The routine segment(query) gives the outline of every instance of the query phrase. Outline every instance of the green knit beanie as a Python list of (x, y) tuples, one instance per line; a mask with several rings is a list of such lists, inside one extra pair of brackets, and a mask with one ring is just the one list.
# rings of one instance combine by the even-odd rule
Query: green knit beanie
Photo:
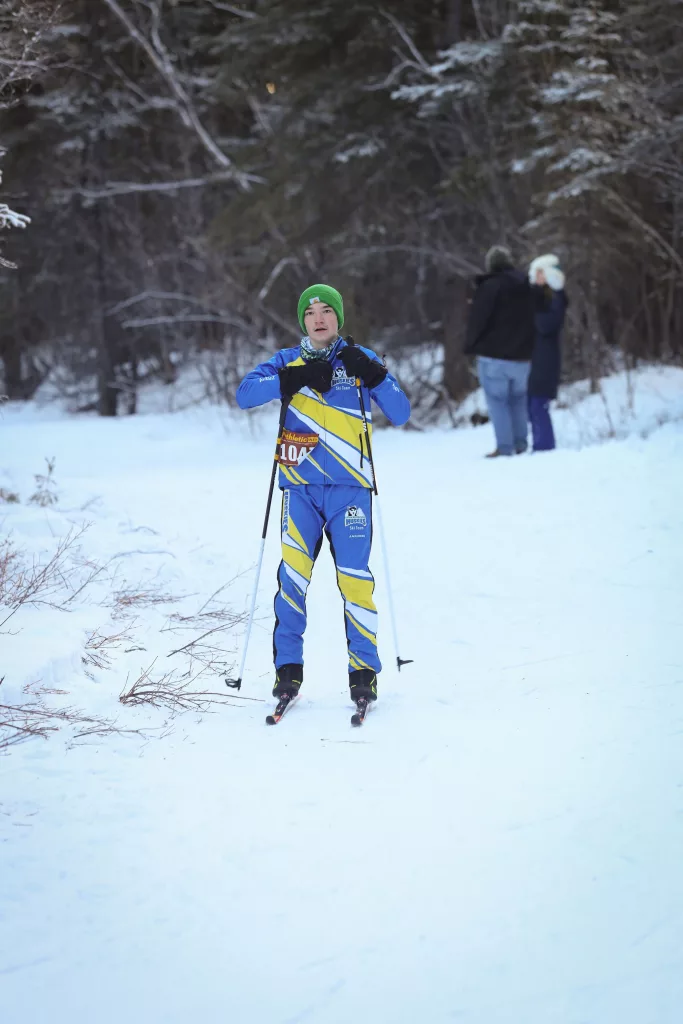
[(328, 305), (335, 311), (338, 321), (338, 327), (340, 331), (344, 323), (343, 300), (341, 294), (333, 287), (323, 284), (316, 284), (309, 287), (302, 293), (298, 303), (298, 319), (302, 330), (306, 332), (304, 321), (304, 314), (307, 307), (317, 301)]

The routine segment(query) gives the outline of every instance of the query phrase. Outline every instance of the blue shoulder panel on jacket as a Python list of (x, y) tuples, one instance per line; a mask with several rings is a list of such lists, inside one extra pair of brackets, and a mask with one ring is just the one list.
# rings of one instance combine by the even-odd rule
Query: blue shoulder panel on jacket
[[(410, 402), (395, 378), (388, 372), (383, 381), (369, 392), (372, 398), (393, 425), (401, 426), (409, 419), (411, 410)], [(363, 346), (358, 346), (367, 356), (377, 362), (383, 362), (375, 352)]]
[(294, 346), (277, 352), (272, 358), (260, 364), (244, 377), (238, 388), (236, 395), (237, 403), (241, 409), (247, 409), (259, 406), (273, 400), (281, 400), (281, 395), (278, 374), (279, 370), (299, 357), (299, 346)]

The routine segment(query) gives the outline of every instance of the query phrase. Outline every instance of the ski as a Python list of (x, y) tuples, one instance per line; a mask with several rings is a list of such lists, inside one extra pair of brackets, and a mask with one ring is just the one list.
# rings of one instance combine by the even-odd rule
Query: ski
[(367, 698), (362, 697), (356, 702), (357, 712), (352, 715), (351, 720), (351, 725), (357, 727), (362, 725), (366, 717), (369, 706), (369, 702)]
[(267, 725), (275, 725), (280, 721), (289, 706), (295, 698), (295, 696), (288, 694), (283, 694), (280, 698), (273, 713), (268, 715), (265, 720)]
[[(272, 714), (267, 715), (265, 720), (267, 725), (275, 725), (280, 721), (289, 707), (296, 700), (296, 695), (283, 694), (280, 698)], [(357, 711), (351, 716), (351, 725), (355, 727), (361, 726), (366, 718), (370, 703), (367, 698), (360, 698), (356, 703)]]

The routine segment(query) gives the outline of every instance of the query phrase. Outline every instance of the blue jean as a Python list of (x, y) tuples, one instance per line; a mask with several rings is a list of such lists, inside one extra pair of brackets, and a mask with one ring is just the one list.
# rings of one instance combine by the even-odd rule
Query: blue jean
[(533, 448), (534, 452), (551, 450), (555, 448), (555, 438), (551, 419), (549, 411), (550, 399), (536, 396), (529, 396), (528, 402), (529, 420), (531, 425)]
[(520, 362), (480, 356), (477, 359), (477, 372), (482, 387), (485, 393), (489, 414), (495, 433), (497, 450), (502, 454), (507, 455), (525, 451), (527, 447), (527, 384), (530, 371), (530, 362)]

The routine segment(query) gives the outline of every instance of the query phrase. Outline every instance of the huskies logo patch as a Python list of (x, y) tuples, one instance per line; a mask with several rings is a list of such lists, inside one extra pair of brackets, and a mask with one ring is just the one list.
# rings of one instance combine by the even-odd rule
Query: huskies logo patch
[(367, 518), (364, 512), (360, 506), (352, 505), (347, 508), (345, 515), (345, 526), (352, 528), (365, 528), (367, 524)]
[(348, 376), (345, 369), (342, 365), (335, 368), (332, 375), (332, 387), (338, 386), (351, 387), (355, 386), (355, 378)]

